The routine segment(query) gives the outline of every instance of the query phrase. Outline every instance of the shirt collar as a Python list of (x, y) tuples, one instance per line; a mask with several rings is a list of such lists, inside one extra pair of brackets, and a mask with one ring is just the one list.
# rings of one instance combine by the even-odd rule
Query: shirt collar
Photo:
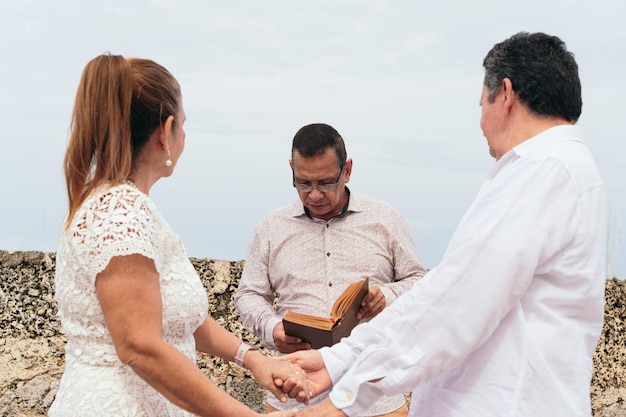
[[(340, 213), (332, 218), (339, 218), (345, 216), (349, 212), (358, 212), (363, 211), (359, 200), (356, 194), (353, 195), (347, 186), (345, 188), (348, 195), (348, 202)], [(292, 216), (295, 217), (305, 216), (313, 220), (315, 220), (309, 213), (307, 209), (303, 206), (300, 200), (299, 200), (293, 204)]]
[(514, 147), (512, 150), (515, 154), (521, 157), (538, 149), (546, 144), (564, 141), (576, 141), (584, 144), (582, 129), (575, 125), (559, 125), (545, 130)]
[(519, 144), (513, 148), (499, 159), (492, 168), (488, 176), (488, 180), (494, 178), (501, 168), (507, 164), (510, 160), (523, 157), (537, 150), (546, 145), (564, 141), (574, 141), (584, 143), (582, 129), (575, 125), (559, 125), (547, 129)]

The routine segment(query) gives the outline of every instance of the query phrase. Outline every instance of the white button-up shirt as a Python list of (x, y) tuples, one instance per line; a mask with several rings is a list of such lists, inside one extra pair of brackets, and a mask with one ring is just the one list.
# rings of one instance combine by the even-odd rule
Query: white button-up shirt
[(334, 384), (330, 397), (334, 405), (352, 417), (381, 395), (413, 390), (410, 415), (434, 417), (520, 417), (591, 416), (590, 391), (592, 356), (602, 328), (606, 259), (606, 217), (604, 188), (596, 166), (578, 127), (568, 125), (551, 128), (517, 146), (497, 161), (473, 203), (465, 214), (451, 240), (441, 263), (372, 321), (357, 327), (349, 338), (321, 352)]

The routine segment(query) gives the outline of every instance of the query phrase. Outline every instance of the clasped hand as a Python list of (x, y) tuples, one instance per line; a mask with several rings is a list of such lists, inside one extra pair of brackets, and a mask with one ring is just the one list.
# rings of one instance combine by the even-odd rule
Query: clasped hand
[(267, 356), (254, 352), (250, 358), (250, 362), (246, 362), (259, 384), (270, 391), (274, 396), (282, 402), (287, 402), (287, 397), (296, 399), (297, 401), (308, 405), (311, 395), (311, 390), (307, 381), (305, 372), (301, 367), (294, 363)]
[[(325, 367), (322, 356), (317, 350), (302, 350), (291, 354), (280, 357), (277, 360), (296, 367), (297, 378), (288, 378), (284, 379), (278, 378), (274, 378), (274, 385), (284, 394), (308, 405), (308, 400), (331, 388), (332, 382), (330, 376)], [(336, 408), (327, 397), (320, 403), (301, 411), (296, 415), (304, 417), (345, 417), (346, 415), (340, 410)], [(300, 379), (300, 375), (304, 377), (304, 381)]]
[(268, 357), (261, 354), (252, 356), (250, 363), (250, 369), (259, 383), (271, 392), (278, 399), (283, 402), (287, 402), (287, 397), (308, 405), (310, 399), (331, 387), (331, 379), (325, 368), (321, 354), (315, 350), (301, 351), (277, 358)]
[[(298, 378), (275, 378), (274, 383), (283, 393), (300, 402), (307, 404), (310, 399), (329, 389), (332, 385), (332, 381), (325, 367), (321, 354), (316, 350), (303, 350), (277, 358), (281, 362), (298, 368), (297, 374)], [(303, 379), (299, 379), (301, 373)]]

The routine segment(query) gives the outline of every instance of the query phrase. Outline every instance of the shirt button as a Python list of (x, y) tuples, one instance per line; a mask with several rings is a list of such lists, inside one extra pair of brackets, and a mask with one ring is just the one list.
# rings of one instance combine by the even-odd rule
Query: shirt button
[(329, 252), (327, 252), (326, 255), (328, 257), (332, 254)]
[(346, 399), (349, 401), (351, 401), (353, 397), (353, 396), (352, 392), (347, 392), (346, 395)]
[(333, 283), (332, 282), (328, 282), (328, 286), (331, 287), (332, 287)]

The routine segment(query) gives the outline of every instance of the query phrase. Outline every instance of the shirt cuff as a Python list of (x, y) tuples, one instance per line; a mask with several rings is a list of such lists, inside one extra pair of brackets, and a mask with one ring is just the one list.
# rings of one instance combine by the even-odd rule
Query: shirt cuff
[(385, 298), (385, 302), (386, 302), (385, 308), (391, 305), (397, 298), (393, 291), (387, 287), (386, 287), (380, 286), (382, 287), (379, 287), (382, 293)]
[(345, 381), (343, 378), (332, 390), (328, 396), (333, 405), (349, 417), (357, 416), (365, 411), (373, 405), (384, 393), (376, 387), (374, 383), (365, 383), (359, 384), (355, 381)]
[(273, 332), (274, 329), (277, 324), (283, 320), (277, 316), (276, 317), (272, 317), (267, 320), (265, 328), (264, 336), (262, 342), (266, 348), (277, 349), (274, 341)]
[(321, 354), (324, 364), (333, 384), (340, 380), (343, 375), (347, 372), (355, 359), (353, 349), (346, 343), (338, 343), (330, 347), (323, 347), (319, 349), (319, 353)]
[(376, 383), (367, 382), (368, 375), (360, 375), (357, 369), (359, 364), (357, 359), (360, 358), (357, 347), (351, 344), (350, 337), (331, 347), (321, 348), (319, 351), (322, 356), (324, 363), (333, 383), (329, 398), (335, 407), (342, 410), (349, 417), (356, 416), (366, 410), (380, 398), (384, 393), (378, 387)]

